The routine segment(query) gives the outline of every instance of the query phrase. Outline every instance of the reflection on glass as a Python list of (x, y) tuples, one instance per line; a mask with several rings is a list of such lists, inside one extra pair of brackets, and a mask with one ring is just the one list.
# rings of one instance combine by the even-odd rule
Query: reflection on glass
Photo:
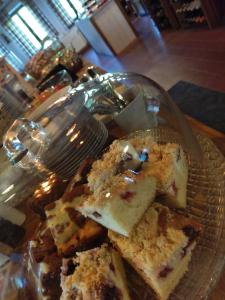
[(71, 127), (66, 134), (66, 136), (70, 136), (68, 135), (72, 134), (76, 127), (76, 124), (75, 124), (72, 126)]
[(79, 136), (80, 132), (79, 130), (77, 133), (73, 135), (70, 139), (70, 142), (72, 142)]
[(5, 189), (2, 193), (3, 195), (6, 194), (14, 188), (14, 184), (11, 185)]
[(53, 173), (52, 173), (47, 180), (41, 183), (34, 192), (34, 194), (33, 194), (36, 199), (41, 197), (45, 194), (50, 194), (52, 190), (54, 187), (56, 180), (56, 175)]
[(15, 193), (11, 195), (5, 200), (3, 201), (6, 202), (7, 202), (13, 198), (16, 194)]

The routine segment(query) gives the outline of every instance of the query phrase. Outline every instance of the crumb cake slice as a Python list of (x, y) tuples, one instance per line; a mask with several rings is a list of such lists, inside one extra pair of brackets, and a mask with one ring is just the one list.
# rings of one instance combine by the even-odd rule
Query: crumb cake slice
[(94, 195), (89, 195), (89, 197), (79, 203), (76, 208), (79, 211), (85, 216), (87, 216), (106, 227), (115, 231), (123, 235), (128, 236), (133, 228), (138, 222), (154, 198), (156, 186), (156, 178), (146, 177), (139, 175), (128, 174), (127, 176), (123, 175), (114, 177), (110, 185), (103, 190), (101, 195), (96, 198)]
[(77, 257), (73, 261), (73, 266), (71, 265), (71, 261), (69, 261), (69, 266), (62, 268), (61, 282), (62, 294), (60, 300), (102, 300), (128, 300), (130, 299), (126, 284), (126, 280), (121, 258), (115, 250), (104, 244), (100, 248), (96, 248), (83, 252), (77, 253)]
[(164, 145), (153, 144), (148, 155), (148, 161), (143, 164), (143, 168), (144, 172), (151, 176), (156, 177), (157, 181), (157, 194), (166, 196), (165, 198), (166, 204), (173, 207), (180, 208), (186, 208), (186, 191), (188, 175), (188, 167), (185, 155), (183, 150), (181, 146), (177, 144), (169, 143)]
[(134, 268), (150, 286), (153, 289), (160, 300), (166, 300), (179, 282), (188, 268), (188, 264), (191, 258), (192, 252), (196, 244), (196, 240), (202, 229), (200, 224), (193, 220), (180, 214), (173, 212), (167, 207), (155, 202), (147, 211), (132, 233), (129, 237), (124, 237), (112, 231), (109, 231), (109, 237), (121, 254)]
[(73, 192), (73, 197), (75, 194), (77, 198), (73, 199), (69, 198), (62, 198), (50, 204), (45, 208), (45, 212), (47, 217), (47, 226), (51, 232), (59, 253), (65, 257), (69, 257), (74, 255), (76, 251), (79, 251), (84, 249), (86, 250), (90, 247), (94, 247), (99, 245), (106, 236), (106, 230), (100, 225), (92, 220), (84, 217), (79, 212), (75, 210), (75, 202), (79, 200), (87, 198), (84, 191), (84, 187), (79, 186), (75, 188)]
[(186, 191), (188, 176), (188, 166), (185, 154), (181, 146), (175, 143), (161, 144), (156, 143), (150, 135), (141, 135), (141, 134), (126, 140), (118, 140), (114, 141), (109, 150), (103, 157), (102, 159), (95, 162), (88, 177), (88, 185), (93, 192), (96, 198), (100, 195), (104, 186), (111, 183), (113, 177), (125, 170), (130, 170), (137, 173), (142, 173), (147, 177), (149, 176), (154, 177), (157, 181), (157, 195), (164, 196), (164, 203), (170, 206), (178, 208), (186, 208)]
[(156, 179), (151, 176), (147, 176), (143, 173), (138, 171), (138, 169), (142, 163), (137, 152), (131, 144), (125, 141), (114, 141), (109, 150), (104, 156), (93, 164), (92, 169), (88, 177), (88, 183), (91, 193), (83, 202), (83, 198), (76, 207), (78, 211), (106, 227), (115, 231), (123, 235), (128, 236), (132, 229), (138, 222), (155, 197), (156, 185)]
[(182, 147), (178, 144), (173, 143), (161, 144), (154, 142), (151, 136), (145, 134), (143, 135), (140, 134), (128, 140), (138, 153), (143, 162), (141, 169), (144, 173), (148, 175), (153, 176), (157, 179), (157, 194), (163, 197), (164, 203), (172, 207), (179, 208), (186, 208), (186, 191), (188, 176), (188, 166), (186, 157)]

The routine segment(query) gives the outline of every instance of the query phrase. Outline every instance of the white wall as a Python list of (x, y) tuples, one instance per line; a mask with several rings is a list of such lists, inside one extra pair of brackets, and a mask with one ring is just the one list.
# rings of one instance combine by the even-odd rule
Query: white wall
[(75, 48), (77, 52), (79, 52), (84, 49), (87, 45), (88, 43), (87, 41), (79, 30), (76, 26), (75, 24), (69, 31), (60, 37), (59, 38), (63, 44), (67, 47), (73, 46), (73, 48)]

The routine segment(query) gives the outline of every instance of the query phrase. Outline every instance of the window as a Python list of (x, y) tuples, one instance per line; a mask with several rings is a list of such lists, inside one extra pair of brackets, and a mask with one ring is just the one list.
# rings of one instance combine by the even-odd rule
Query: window
[(49, 35), (52, 36), (49, 31), (46, 25), (42, 21), (33, 11), (29, 6), (23, 5), (14, 10), (14, 12), (10, 14), (8, 21), (6, 23), (6, 27), (9, 31), (20, 44), (29, 55), (31, 56), (38, 52), (39, 50), (43, 48), (46, 40), (48, 39), (48, 46), (49, 44)]
[(0, 57), (2, 57), (4, 56), (6, 60), (15, 70), (20, 71), (23, 69), (23, 63), (13, 52), (9, 50), (1, 43), (0, 44)]
[(84, 9), (80, 0), (48, 0), (49, 3), (54, 10), (67, 27), (71, 27), (76, 19), (84, 12)]

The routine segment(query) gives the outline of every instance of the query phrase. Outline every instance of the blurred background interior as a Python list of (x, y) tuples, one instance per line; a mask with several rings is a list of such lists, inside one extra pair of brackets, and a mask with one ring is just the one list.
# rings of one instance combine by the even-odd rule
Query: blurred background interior
[(32, 0), (18, 1), (0, 0), (0, 41), (1, 71), (5, 61), (27, 80), (27, 73), (38, 81), (51, 70), (47, 63), (54, 61), (54, 66), (60, 61), (60, 51), (64, 47), (74, 49), (91, 62), (108, 71), (120, 71), (125, 70), (138, 72), (147, 75), (161, 83), (167, 89), (179, 80), (188, 80), (209, 87), (225, 91), (223, 73), (225, 38), (225, 26), (223, 20), (225, 13), (224, 0), (115, 0), (111, 1), (101, 0)]
[[(80, 83), (98, 81), (100, 72), (133, 72), (142, 74), (154, 80), (167, 91), (187, 118), (189, 123), (193, 129), (209, 136), (225, 155), (225, 9), (225, 0), (22, 0), (0, 0), (0, 162), (1, 166), (0, 175), (5, 179), (4, 168), (9, 182), (16, 181), (15, 185), (0, 179), (0, 193), (5, 202), (12, 201), (14, 196), (18, 200), (17, 182), (23, 196), (33, 193), (34, 185), (26, 183), (31, 179), (19, 170), (18, 176), (11, 165), (7, 170), (8, 162), (3, 147), (3, 137), (14, 120), (21, 116), (28, 118), (37, 112), (45, 116), (45, 110), (50, 103), (64, 102), (63, 97), (72, 86), (81, 87)], [(53, 174), (34, 191), (34, 204), (47, 201), (52, 200), (51, 195), (61, 195), (65, 186)], [(92, 121), (95, 126), (90, 125), (83, 140), (75, 141), (78, 136), (75, 122), (64, 138), (81, 147), (92, 128), (95, 134), (98, 130), (110, 144), (110, 138), (97, 122)], [(64, 164), (62, 170), (60, 163), (70, 163), (68, 152), (74, 160), (75, 151), (69, 147), (66, 151), (60, 144), (61, 152), (55, 147), (55, 155), (62, 155), (57, 171), (64, 174)], [(225, 299), (224, 274), (214, 295), (213, 300)], [(120, 91), (112, 91), (112, 85), (107, 82), (108, 94), (103, 100), (113, 99), (120, 100)], [(68, 116), (74, 116), (68, 108), (66, 118), (56, 127), (52, 127), (57, 134), (70, 121)], [(99, 140), (94, 135), (89, 139), (90, 145), (100, 144)], [(28, 153), (27, 148), (14, 161), (14, 165)], [(51, 167), (56, 173), (55, 162), (46, 159)], [(52, 118), (42, 119), (44, 126)], [(98, 97), (90, 93), (86, 94), (94, 99)], [(31, 121), (31, 130), (36, 130)], [(59, 191), (55, 192), (54, 188), (60, 186)], [(1, 187), (6, 182), (9, 186)], [(55, 116), (59, 112), (53, 110)], [(87, 123), (85, 117), (82, 124)], [(224, 214), (224, 206), (220, 209)], [(25, 129), (23, 135), (27, 138)], [(19, 145), (15, 143), (16, 151)], [(66, 174), (65, 178), (73, 176)], [(25, 221), (22, 216), (21, 224)], [(102, 92), (99, 97), (101, 101)]]

